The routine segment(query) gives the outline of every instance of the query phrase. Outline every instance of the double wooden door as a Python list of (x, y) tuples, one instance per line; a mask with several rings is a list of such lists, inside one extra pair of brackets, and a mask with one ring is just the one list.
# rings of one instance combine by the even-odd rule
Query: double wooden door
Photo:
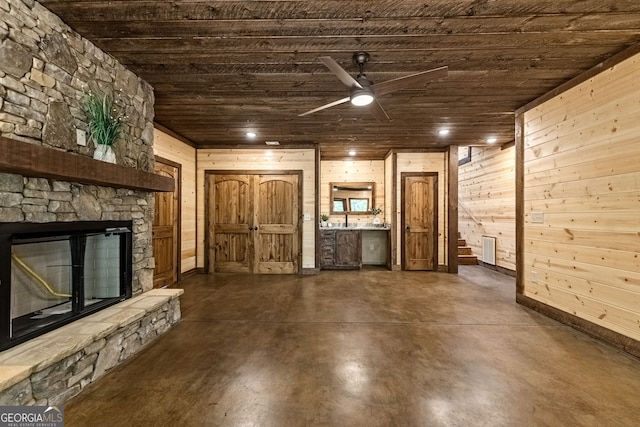
[(437, 260), (438, 236), (437, 223), (438, 219), (437, 208), (437, 192), (438, 178), (437, 173), (404, 173), (401, 175), (402, 181), (402, 194), (403, 214), (402, 218), (403, 240), (403, 269), (408, 270), (437, 270)]
[(298, 274), (300, 262), (300, 174), (224, 174), (215, 172), (207, 174), (208, 272), (235, 272), (285, 274)]

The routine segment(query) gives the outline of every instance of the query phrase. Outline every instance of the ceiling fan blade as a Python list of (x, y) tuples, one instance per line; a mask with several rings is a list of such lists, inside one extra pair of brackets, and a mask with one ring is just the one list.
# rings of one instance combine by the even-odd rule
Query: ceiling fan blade
[(328, 108), (347, 102), (350, 100), (350, 96), (345, 98), (341, 99), (322, 106), (316, 108), (298, 115), (300, 117), (308, 115)]
[(374, 100), (367, 108), (370, 113), (379, 121), (386, 121), (390, 120), (390, 119), (386, 112), (377, 100), (378, 99), (374, 99)]
[(448, 67), (444, 66), (430, 70), (402, 77), (378, 83), (373, 84), (372, 87), (376, 95), (380, 96), (400, 90), (414, 88), (424, 83), (441, 78), (447, 77), (448, 73)]
[(332, 72), (348, 87), (354, 87), (362, 88), (362, 86), (346, 71), (332, 58), (327, 56), (328, 57), (319, 57), (319, 60)]

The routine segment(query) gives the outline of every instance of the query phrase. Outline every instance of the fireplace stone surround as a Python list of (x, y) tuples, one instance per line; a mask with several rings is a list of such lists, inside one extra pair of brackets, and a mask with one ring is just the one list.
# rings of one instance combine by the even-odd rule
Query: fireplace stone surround
[[(88, 127), (81, 105), (83, 94), (90, 88), (115, 92), (118, 105), (126, 112), (125, 135), (115, 145), (118, 166), (148, 172), (154, 171), (153, 136), (154, 99), (153, 88), (109, 55), (81, 36), (38, 2), (30, 0), (5, 0), (0, 3), (0, 119), (0, 136), (13, 140), (90, 158), (96, 146), (86, 138)], [(30, 222), (34, 223), (88, 221), (133, 221), (133, 295), (152, 289), (154, 266), (151, 231), (154, 197), (152, 192), (98, 185), (89, 185), (74, 181), (0, 172), (0, 222)]]

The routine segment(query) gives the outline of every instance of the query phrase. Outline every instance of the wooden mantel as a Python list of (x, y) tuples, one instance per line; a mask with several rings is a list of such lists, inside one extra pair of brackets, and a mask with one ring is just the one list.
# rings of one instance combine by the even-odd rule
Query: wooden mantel
[(115, 164), (107, 163), (73, 153), (66, 152), (0, 136), (0, 171), (31, 177), (47, 178), (78, 183), (156, 192), (169, 192), (174, 191), (174, 182), (171, 178)]

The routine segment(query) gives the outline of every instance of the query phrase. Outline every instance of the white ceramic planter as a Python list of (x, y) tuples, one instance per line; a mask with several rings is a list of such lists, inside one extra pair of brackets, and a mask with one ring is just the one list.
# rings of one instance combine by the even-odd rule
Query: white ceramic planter
[(112, 146), (103, 144), (97, 144), (93, 156), (94, 159), (110, 163), (116, 163), (116, 156), (113, 150)]

